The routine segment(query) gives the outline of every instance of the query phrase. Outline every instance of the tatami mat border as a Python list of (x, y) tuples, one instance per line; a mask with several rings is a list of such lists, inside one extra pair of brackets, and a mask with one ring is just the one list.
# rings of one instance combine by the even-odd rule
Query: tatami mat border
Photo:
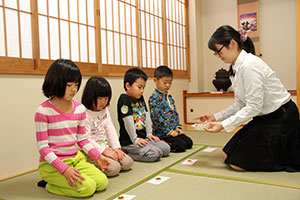
[[(32, 173), (38, 170), (37, 168), (35, 169), (33, 169), (19, 174), (8, 177), (1, 179), (0, 178), (0, 182), (1, 182), (15, 178), (22, 176), (27, 174)], [(1, 197), (0, 199), (1, 200)]]
[(181, 174), (198, 176), (205, 177), (223, 179), (237, 181), (253, 183), (269, 185), (285, 187), (290, 188), (296, 189), (300, 189), (300, 185), (287, 184), (285, 183), (276, 182), (261, 180), (244, 178), (227, 176), (218, 175), (205, 173), (195, 172), (181, 170), (173, 169), (169, 169), (169, 168), (165, 170), (168, 172), (179, 173)]
[(156, 172), (149, 176), (134, 184), (130, 186), (116, 194), (108, 198), (107, 200), (111, 200), (127, 192), (140, 185), (156, 176), (161, 173), (168, 170), (168, 169), (177, 164), (183, 161), (193, 155), (206, 148), (208, 146), (204, 146), (200, 148), (191, 153), (184, 157), (169, 165)]

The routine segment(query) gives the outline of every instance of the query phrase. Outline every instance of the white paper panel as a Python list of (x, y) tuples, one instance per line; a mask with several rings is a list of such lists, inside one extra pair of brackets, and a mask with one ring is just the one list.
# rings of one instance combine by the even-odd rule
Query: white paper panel
[(137, 51), (136, 44), (137, 46), (136, 38), (134, 37), (132, 38), (132, 42), (133, 56), (133, 66), (137, 66)]
[(150, 32), (149, 30), (150, 34), (151, 40), (154, 40), (155, 35), (154, 28), (154, 18), (151, 14), (150, 16)]
[(150, 68), (151, 66), (151, 56), (150, 58), (151, 51), (150, 47), (151, 43), (148, 41), (146, 42), (147, 56), (146, 54), (147, 58), (147, 68)]
[(25, 58), (32, 58), (32, 40), (31, 23), (31, 15), (29, 14), (24, 13), (20, 13), (20, 17), (21, 33), (22, 51), (22, 57)]
[(70, 55), (69, 40), (69, 29), (68, 22), (62, 20), (60, 21), (61, 35), (61, 58), (68, 59), (70, 59)]
[(3, 4), (2, 0), (0, 0), (0, 5), (4, 5)]
[(47, 15), (47, 0), (38, 0), (38, 13), (42, 14)]
[(151, 54), (152, 66), (150, 67), (155, 68), (156, 66), (156, 61), (155, 54), (156, 56), (155, 51), (155, 43), (153, 42), (151, 42), (151, 51), (152, 49)]
[(78, 9), (77, 11), (78, 7), (77, 2), (79, 0), (69, 0), (70, 4), (69, 2), (70, 8), (70, 20), (74, 22), (78, 22), (78, 13), (77, 15)]
[(107, 64), (107, 55), (106, 40), (107, 40), (106, 37), (106, 31), (102, 30), (101, 31), (101, 48), (102, 60), (102, 64)]
[(90, 27), (88, 28), (89, 40), (89, 62), (92, 63), (96, 63), (96, 59), (95, 46), (95, 28)]
[(30, 0), (19, 0), (19, 6), (20, 10), (24, 11), (31, 12), (31, 7)]
[(85, 24), (87, 24), (86, 13), (86, 1), (84, 0), (78, 0), (79, 2), (79, 22)]
[(132, 21), (132, 35), (136, 36), (136, 14), (135, 7), (131, 7), (131, 11), (132, 15), (131, 13), (132, 19), (131, 23)]
[(120, 14), (119, 12), (120, 18), (120, 31), (121, 33), (125, 33), (125, 18), (124, 7), (124, 3), (120, 2), (119, 4), (120, 8)]
[(145, 29), (146, 33), (146, 39), (150, 40), (150, 25), (149, 18), (149, 14), (146, 13), (145, 15), (146, 17), (146, 23), (145, 21), (146, 31)]
[(138, 3), (140, 3), (140, 8), (141, 10), (145, 10), (144, 1), (145, 0), (142, 0)]
[(107, 34), (107, 40), (108, 50), (107, 48), (108, 56), (108, 64), (114, 64), (113, 52), (113, 48), (109, 48), (113, 46), (113, 37), (112, 37), (113, 35), (111, 31), (108, 31)]
[(131, 6), (130, 6), (126, 4), (125, 9), (126, 7), (126, 17), (125, 21), (126, 27), (126, 32), (127, 34), (131, 34), (131, 19), (132, 21), (131, 16)]
[(126, 65), (127, 64), (126, 61), (126, 46), (125, 37), (122, 33), (121, 38), (121, 63), (122, 65)]
[(3, 15), (3, 11), (4, 10), (0, 9), (0, 56), (5, 56), (5, 45), (4, 30)]
[(48, 0), (49, 14), (49, 16), (58, 17), (58, 5), (56, 0)]
[(107, 29), (112, 30), (112, 17), (113, 19), (112, 10), (113, 12), (112, 7), (112, 1), (110, 0), (106, 0), (106, 6), (107, 22)]
[(40, 51), (40, 55), (41, 59), (49, 59), (49, 54), (48, 41), (48, 37), (47, 18), (43, 16), (39, 16), (39, 37)]
[(14, 11), (9, 9), (5, 9), (6, 13), (6, 21), (7, 39), (7, 44), (8, 56), (11, 57), (20, 57), (19, 48), (19, 39), (18, 22), (18, 18), (17, 11)]
[(49, 20), (49, 24), (50, 42), (50, 50), (51, 58), (49, 59), (55, 60), (59, 58), (59, 41), (58, 24), (58, 20), (56, 19), (50, 18)]
[(119, 4), (118, 6), (119, 2), (118, 4), (119, 1), (117, 0), (113, 0), (113, 6), (114, 22), (114, 29), (115, 31), (119, 31)]
[(142, 66), (145, 67), (146, 67), (146, 61), (147, 63), (146, 56), (146, 44), (145, 40), (142, 40), (142, 53), (141, 51), (142, 57)]
[(74, 61), (79, 61), (79, 48), (78, 31), (78, 25), (74, 23), (71, 23), (70, 25), (71, 41), (71, 59)]
[(86, 62), (88, 61), (87, 54), (87, 31), (86, 26), (80, 25), (80, 53), (81, 53), (80, 57), (80, 61), (82, 62)]
[(129, 36), (127, 36), (127, 65), (132, 65), (132, 50), (131, 37)]
[(95, 25), (94, 20), (95, 22), (94, 17), (95, 17), (94, 14), (94, 0), (88, 0), (87, 2), (88, 6), (87, 4), (88, 10), (88, 25), (94, 26)]
[(59, 1), (60, 3), (60, 18), (68, 20), (68, 0), (61, 0)]
[(106, 20), (105, 13), (105, 8), (106, 10), (105, 4), (105, 0), (100, 0), (99, 5), (100, 3), (100, 22), (101, 28), (106, 28), (106, 24), (105, 20), (106, 22), (105, 18)]
[(119, 35), (118, 33), (114, 33), (114, 38), (115, 44), (114, 42), (115, 57), (115, 63), (116, 65), (120, 65), (121, 64), (120, 49), (120, 44)]
[(17, 9), (17, 0), (5, 0), (5, 6), (11, 8)]
[(142, 13), (141, 11), (140, 17), (141, 15), (141, 20), (140, 25), (141, 29), (140, 27), (141, 31), (140, 32), (141, 34), (141, 38), (145, 39), (145, 24), (144, 19), (145, 21), (144, 16), (145, 16), (143, 11)]

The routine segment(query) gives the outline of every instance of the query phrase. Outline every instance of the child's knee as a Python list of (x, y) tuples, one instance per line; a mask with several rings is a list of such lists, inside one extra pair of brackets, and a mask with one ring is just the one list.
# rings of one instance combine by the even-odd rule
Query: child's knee
[(106, 170), (105, 171), (104, 173), (109, 177), (115, 176), (118, 175), (121, 170), (121, 165), (116, 161), (111, 161), (110, 164), (110, 168)]
[(161, 148), (162, 152), (162, 157), (168, 156), (171, 150), (170, 145), (163, 141), (162, 142)]
[(96, 190), (96, 183), (93, 179), (89, 178), (87, 178), (81, 183), (83, 184), (77, 184), (79, 188), (78, 189), (78, 196), (75, 197), (88, 197), (94, 194)]
[(132, 158), (130, 156), (126, 155), (123, 159), (123, 160), (120, 161), (121, 166), (121, 170), (124, 170), (125, 171), (130, 169), (133, 164), (134, 163)]
[(96, 187), (96, 191), (102, 191), (102, 190), (106, 189), (107, 185), (108, 185), (109, 181), (107, 177), (104, 173), (100, 172), (102, 173), (99, 173), (95, 180), (97, 186)]

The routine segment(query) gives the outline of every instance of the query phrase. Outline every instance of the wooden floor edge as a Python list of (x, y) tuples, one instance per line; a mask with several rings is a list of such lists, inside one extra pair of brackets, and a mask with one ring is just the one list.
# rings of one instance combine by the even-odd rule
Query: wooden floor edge
[(34, 172), (38, 170), (37, 168), (29, 170), (28, 170), (24, 172), (18, 173), (17, 174), (6, 177), (0, 179), (0, 182), (15, 178), (21, 176)]

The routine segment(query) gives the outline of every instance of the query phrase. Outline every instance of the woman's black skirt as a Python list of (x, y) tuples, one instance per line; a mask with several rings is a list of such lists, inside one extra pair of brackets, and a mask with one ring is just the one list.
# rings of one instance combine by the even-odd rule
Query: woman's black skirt
[(253, 171), (300, 171), (300, 126), (299, 113), (297, 107), (294, 102), (291, 100), (282, 106), (277, 110), (272, 113), (266, 115), (254, 117), (252, 121), (247, 124), (235, 134), (225, 146), (222, 150), (228, 155), (224, 163), (237, 166), (246, 170)]

